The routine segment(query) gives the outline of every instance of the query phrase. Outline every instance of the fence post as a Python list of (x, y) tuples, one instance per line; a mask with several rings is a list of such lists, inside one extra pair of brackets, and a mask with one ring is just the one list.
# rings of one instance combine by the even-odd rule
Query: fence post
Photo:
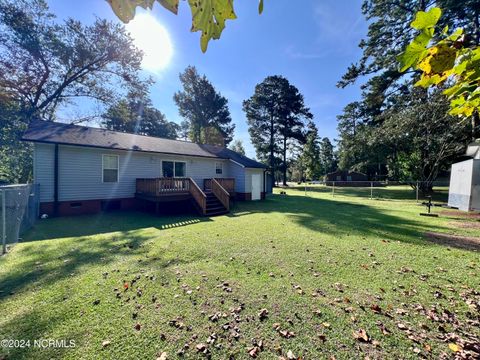
[(370, 199), (373, 200), (373, 182), (371, 182), (371, 186)]
[(336, 195), (335, 194), (335, 181), (331, 182), (333, 183), (332, 192), (332, 196)]
[(6, 205), (5, 194), (5, 190), (0, 190), (1, 191), (2, 199), (1, 205), (2, 207), (2, 255), (6, 253)]
[(419, 200), (419, 181), (417, 181), (416, 188), (416, 201), (418, 204)]

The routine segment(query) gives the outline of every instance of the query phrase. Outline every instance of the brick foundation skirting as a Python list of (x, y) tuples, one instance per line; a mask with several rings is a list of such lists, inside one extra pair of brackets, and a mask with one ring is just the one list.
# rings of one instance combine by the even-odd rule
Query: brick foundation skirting
[[(109, 199), (89, 200), (67, 201), (62, 201), (58, 203), (58, 216), (66, 216), (90, 214), (94, 214), (104, 210), (118, 209), (119, 210), (132, 210), (137, 208), (137, 199), (133, 198), (126, 198), (122, 199)], [(50, 216), (54, 215), (54, 202), (44, 202), (40, 204), (40, 215), (46, 214)]]

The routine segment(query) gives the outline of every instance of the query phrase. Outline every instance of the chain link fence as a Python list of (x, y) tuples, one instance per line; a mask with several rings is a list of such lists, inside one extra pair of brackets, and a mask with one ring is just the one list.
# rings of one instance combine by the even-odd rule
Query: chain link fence
[(308, 183), (296, 185), (299, 190), (304, 190), (305, 194), (314, 193), (322, 193), (329, 194), (333, 197), (338, 196), (361, 197), (371, 199), (400, 200), (410, 200), (418, 202), (422, 202), (430, 200), (437, 202), (448, 202), (448, 195), (449, 181), (422, 182), (416, 181), (406, 181), (402, 182), (398, 181), (316, 181)]
[(18, 242), (23, 233), (32, 227), (39, 215), (39, 185), (26, 184), (24, 185), (14, 185), (0, 186), (0, 234), (2, 242), (2, 247), (1, 254), (5, 254), (7, 250), (7, 244), (13, 244)]

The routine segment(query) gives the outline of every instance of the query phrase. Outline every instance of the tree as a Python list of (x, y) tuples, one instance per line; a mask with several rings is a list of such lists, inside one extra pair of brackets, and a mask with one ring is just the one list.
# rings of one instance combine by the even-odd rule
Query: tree
[(138, 99), (130, 96), (126, 99), (121, 100), (110, 107), (103, 116), (102, 125), (108, 129), (118, 131), (165, 138), (172, 139), (176, 139), (179, 127), (176, 123), (167, 121), (165, 115), (152, 106), (150, 99), (146, 98)]
[[(438, 21), (438, 27), (443, 28), (446, 24), (468, 28), (477, 44), (480, 38), (479, 19), (479, 0), (458, 1), (450, 0), (426, 0), (422, 1), (412, 0), (397, 1), (365, 0), (362, 9), (369, 23), (368, 36), (359, 44), (363, 51), (363, 55), (359, 62), (351, 66), (338, 84), (342, 88), (366, 76), (368, 80), (362, 86), (362, 99), (346, 107), (343, 114), (339, 118), (339, 168), (351, 168), (365, 172), (370, 176), (386, 175), (397, 180), (405, 169), (403, 155), (398, 143), (393, 141), (387, 136), (379, 136), (389, 130), (383, 126), (391, 114), (390, 110), (398, 111), (400, 106), (412, 106), (411, 96), (414, 92), (420, 101), (430, 101), (427, 90), (421, 97), (413, 85), (421, 78), (421, 70), (413, 68), (406, 72), (401, 71), (398, 57), (399, 49), (405, 49), (410, 42), (418, 37), (418, 31), (408, 25), (417, 18), (417, 11), (425, 11), (435, 5), (443, 7), (445, 16)], [(441, 166), (445, 167), (452, 158), (443, 158)], [(416, 177), (415, 172), (410, 168), (409, 177)], [(440, 102), (434, 102), (434, 106), (440, 106)], [(439, 108), (449, 112), (443, 106)], [(420, 45), (417, 50), (423, 51)]]
[[(438, 38), (431, 46), (430, 44), (435, 35), (436, 28), (442, 14), (441, 9), (433, 7), (427, 12), (419, 11), (416, 15), (415, 19), (410, 26), (420, 32), (398, 58), (404, 71), (410, 68), (421, 71), (421, 76), (415, 85), (426, 88), (436, 86), (448, 87), (443, 92), (451, 98), (451, 107), (450, 114), (467, 118), (471, 117), (474, 131), (480, 124), (479, 114), (480, 108), (480, 93), (477, 86), (480, 81), (480, 74), (477, 70), (480, 66), (480, 29), (478, 29), (480, 20), (480, 12), (477, 8), (477, 30), (474, 38), (465, 34), (463, 29), (459, 28), (449, 35), (447, 27), (442, 30)], [(450, 78), (454, 81), (446, 83)]]
[(245, 156), (246, 153), (245, 150), (243, 143), (241, 140), (236, 140), (230, 145), (230, 149), (240, 154)]
[(283, 160), (282, 165), (283, 185), (287, 186), (287, 171), (288, 169), (287, 154), (289, 146), (292, 146), (291, 142), (296, 143), (305, 144), (305, 135), (303, 131), (305, 124), (305, 120), (314, 118), (313, 116), (305, 105), (303, 96), (296, 87), (288, 83), (288, 80), (284, 79), (282, 99), (279, 108), (282, 113), (278, 120), (278, 125), (279, 135), (281, 139), (282, 159)]
[(180, 139), (187, 141), (189, 137), (190, 127), (190, 125), (188, 121), (186, 120), (182, 120), (180, 124), (179, 132), (178, 132)]
[(305, 178), (311, 180), (316, 180), (320, 177), (321, 173), (320, 154), (320, 141), (317, 128), (314, 122), (309, 122), (307, 126), (307, 130), (306, 139), (302, 154), (302, 155), (296, 159), (299, 163), (299, 169), (304, 169), (305, 174), (304, 175)]
[(0, 96), (0, 165), (0, 183), (23, 183), (30, 182), (33, 176), (32, 169), (33, 169), (32, 148), (32, 144), (26, 142), (22, 142), (18, 140), (26, 129), (26, 124), (21, 114), (20, 105), (11, 99)]
[(232, 122), (228, 105), (228, 100), (219, 93), (208, 80), (205, 75), (200, 76), (195, 67), (189, 66), (180, 75), (180, 80), (184, 89), (174, 94), (174, 100), (178, 107), (180, 115), (189, 123), (189, 137), (191, 141), (202, 144), (209, 143), (221, 146), (227, 146), (232, 139), (235, 126)]
[[(191, 8), (192, 16), (192, 24), (191, 31), (202, 31), (200, 42), (202, 51), (206, 52), (208, 45), (209, 39), (219, 39), (224, 28), (226, 20), (232, 20), (236, 18), (233, 6), (233, 0), (217, 0), (213, 2), (209, 0), (188, 1)], [(134, 18), (136, 7), (140, 6), (146, 9), (152, 9), (155, 0), (107, 0), (115, 13), (123, 22), (127, 23)], [(179, 0), (157, 0), (163, 7), (175, 14), (178, 14)], [(263, 0), (259, 0), (258, 10), (260, 14), (263, 12)]]
[(33, 119), (54, 120), (58, 109), (65, 105), (73, 104), (80, 99), (85, 107), (85, 98), (100, 106), (105, 106), (125, 91), (145, 89), (148, 83), (139, 77), (142, 54), (134, 46), (123, 26), (99, 19), (91, 25), (86, 26), (72, 19), (68, 19), (64, 22), (59, 22), (43, 0), (0, 0), (0, 116), (1, 120), (0, 175), (2, 179), (11, 182), (25, 182), (32, 179), (32, 170), (31, 145), (18, 141), (21, 134)]
[[(449, 114), (449, 106), (448, 99), (438, 90), (430, 94), (420, 89), (416, 89), (409, 98), (404, 98), (396, 106), (385, 113), (385, 121), (382, 127), (376, 129), (375, 139), (383, 144), (396, 148), (396, 152), (398, 167), (399, 180), (407, 181), (412, 180), (420, 182), (420, 190), (425, 193), (432, 191), (432, 183), (437, 177), (440, 171), (448, 169), (449, 165), (458, 155), (464, 151), (468, 142), (471, 129), (458, 121), (455, 117)], [(390, 152), (390, 157), (395, 153)]]
[(91, 25), (86, 26), (72, 19), (68, 19), (63, 23), (57, 22), (54, 15), (50, 13), (47, 4), (42, 0), (24, 0), (14, 1), (0, 0), (0, 82), (0, 87), (21, 106), (23, 113), (27, 120), (34, 118), (53, 120), (57, 110), (60, 106), (71, 103), (80, 98), (93, 100), (102, 104), (108, 104), (119, 95), (118, 89), (137, 89), (146, 87), (147, 82), (141, 80), (139, 75), (142, 53), (134, 47), (132, 40), (121, 25), (98, 19)]
[(335, 157), (334, 150), (333, 146), (328, 137), (324, 137), (321, 141), (320, 146), (320, 152), (319, 157), (321, 169), (322, 174), (326, 174), (332, 172), (336, 170), (336, 162)]
[(244, 101), (243, 108), (246, 114), (249, 127), (250, 136), (257, 153), (258, 158), (268, 163), (271, 170), (275, 174), (279, 155), (283, 182), (286, 186), (288, 168), (287, 151), (291, 141), (304, 141), (303, 127), (305, 119), (312, 119), (309, 109), (304, 106), (303, 97), (295, 86), (291, 85), (288, 80), (281, 76), (269, 76), (261, 83), (256, 85), (254, 93), (250, 99)]

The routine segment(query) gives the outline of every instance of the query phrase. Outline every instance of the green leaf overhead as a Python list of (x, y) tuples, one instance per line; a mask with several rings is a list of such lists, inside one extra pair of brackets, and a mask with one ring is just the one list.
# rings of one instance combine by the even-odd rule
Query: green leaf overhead
[(263, 12), (264, 5), (264, 1), (262, 0), (260, 0), (259, 3), (259, 9), (258, 7), (259, 14), (262, 14)]
[(219, 39), (223, 30), (225, 27), (225, 21), (231, 19), (236, 19), (236, 17), (233, 6), (233, 0), (188, 0), (191, 8), (192, 18), (192, 27), (191, 31), (201, 31), (202, 33), (200, 41), (201, 43), (201, 48), (204, 53), (207, 50), (209, 39)]
[(411, 27), (421, 31), (422, 30), (434, 27), (437, 23), (440, 18), (442, 13), (440, 8), (433, 7), (427, 12), (419, 11), (416, 15), (415, 20), (411, 23)]
[(122, 22), (127, 23), (133, 19), (135, 15), (136, 6), (140, 6), (145, 9), (149, 8), (151, 10), (154, 0), (107, 0), (116, 15)]
[[(231, 20), (236, 19), (233, 4), (233, 0), (188, 0), (192, 15), (192, 24), (191, 31), (194, 32), (198, 31), (202, 32), (200, 42), (202, 51), (205, 52), (211, 39), (219, 39), (225, 26), (226, 20)], [(136, 7), (139, 6), (145, 9), (152, 9), (154, 2), (157, 1), (165, 8), (175, 14), (178, 14), (179, 0), (106, 0), (110, 5), (117, 16), (122, 22), (127, 23), (133, 19), (135, 15)], [(264, 7), (264, 0), (259, 0), (258, 9), (259, 14), (262, 14)]]

